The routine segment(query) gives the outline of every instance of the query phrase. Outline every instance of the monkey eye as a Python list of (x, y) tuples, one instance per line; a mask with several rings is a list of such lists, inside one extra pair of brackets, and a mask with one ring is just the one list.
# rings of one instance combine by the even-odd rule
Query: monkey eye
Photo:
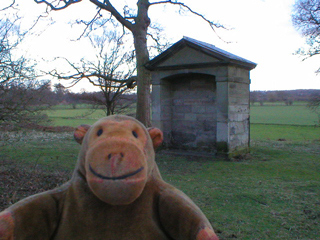
[(138, 138), (138, 135), (136, 131), (132, 131), (132, 135), (136, 138)]
[(101, 136), (103, 132), (103, 129), (99, 129), (97, 132), (97, 136)]

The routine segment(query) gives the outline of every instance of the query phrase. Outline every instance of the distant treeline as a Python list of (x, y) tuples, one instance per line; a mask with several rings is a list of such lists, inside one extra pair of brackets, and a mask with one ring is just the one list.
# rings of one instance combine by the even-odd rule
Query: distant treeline
[(316, 98), (320, 98), (320, 90), (312, 89), (308, 90), (294, 90), (264, 91), (251, 91), (250, 94), (250, 101), (252, 105), (256, 103), (263, 105), (265, 101), (266, 102), (283, 102), (287, 105), (291, 105), (296, 101), (300, 101), (309, 102)]
[[(23, 93), (20, 87), (11, 87), (8, 92), (9, 94), (1, 96), (0, 101), (0, 107), (2, 102), (8, 102), (12, 103), (15, 98), (20, 98), (16, 101), (21, 103), (21, 96), (24, 95), (33, 100), (27, 103), (34, 106), (37, 105), (48, 105), (50, 106), (67, 104), (72, 105), (76, 108), (78, 104), (89, 104), (104, 105), (106, 96), (104, 96), (102, 91), (92, 92), (86, 92), (86, 91), (75, 93), (64, 87), (60, 84), (56, 84), (52, 88), (49, 83), (39, 86), (36, 93), (34, 88), (23, 88)], [(289, 105), (296, 101), (300, 101), (309, 102), (316, 98), (320, 98), (320, 90), (312, 89), (308, 90), (296, 90), (274, 91), (250, 91), (250, 100), (251, 104), (259, 103), (263, 105), (264, 102), (284, 102)], [(126, 105), (126, 103), (135, 103), (137, 98), (137, 94), (134, 91), (122, 94), (122, 96), (117, 100), (119, 105)], [(112, 100), (112, 91), (107, 98)], [(33, 98), (29, 96), (37, 96)]]
[[(79, 104), (90, 104), (98, 106), (99, 105), (104, 106), (105, 104), (105, 97), (102, 92), (86, 92), (76, 93), (67, 91), (63, 93), (55, 92), (51, 92), (51, 97), (50, 97), (52, 106), (53, 105), (72, 105), (73, 108), (77, 108), (78, 103)], [(138, 96), (134, 93), (124, 93), (117, 100), (117, 104), (120, 106), (126, 106), (131, 103), (135, 103)], [(112, 99), (112, 96), (109, 96), (109, 99)]]
[[(283, 102), (287, 105), (292, 105), (296, 101), (309, 102), (316, 98), (320, 98), (320, 90), (312, 89), (308, 90), (295, 90), (261, 91), (250, 91), (250, 100), (251, 104), (260, 103), (262, 106), (264, 102)], [(99, 99), (103, 102), (104, 97), (102, 92), (85, 92), (75, 93), (68, 90), (58, 85), (51, 91), (47, 88), (46, 96), (51, 105), (68, 104), (72, 104), (76, 109), (76, 105), (84, 103), (87, 104), (98, 103)], [(137, 97), (135, 92), (131, 92), (130, 94), (123, 94), (120, 100), (120, 105), (124, 104), (128, 102), (136, 102)]]

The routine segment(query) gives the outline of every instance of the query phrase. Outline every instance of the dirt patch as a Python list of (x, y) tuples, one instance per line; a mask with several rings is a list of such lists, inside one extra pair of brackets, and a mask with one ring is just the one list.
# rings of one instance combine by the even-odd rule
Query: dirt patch
[[(63, 170), (50, 171), (37, 165), (31, 166), (14, 159), (9, 159), (5, 154), (0, 152), (0, 211), (8, 207), (12, 204), (22, 199), (31, 195), (49, 190), (61, 185), (67, 181), (71, 175), (71, 171)], [(19, 131), (10, 131), (7, 129), (0, 128), (0, 148), (9, 145), (13, 145), (21, 142), (24, 143), (30, 141), (48, 142), (53, 141), (58, 141), (73, 138), (72, 134), (74, 128), (65, 126), (61, 127), (34, 125), (30, 125)]]
[(76, 129), (74, 127), (66, 126), (46, 126), (35, 124), (30, 123), (28, 124), (13, 125), (9, 124), (1, 124), (0, 127), (0, 131), (7, 131), (26, 130), (33, 130), (47, 132), (72, 132)]
[(0, 211), (8, 207), (12, 204), (28, 196), (48, 190), (52, 189), (62, 184), (68, 180), (71, 176), (71, 172), (67, 171), (63, 171), (49, 172), (39, 168), (30, 169), (30, 167), (24, 166), (8, 160), (2, 158), (4, 156), (0, 156), (1, 159), (0, 164)]

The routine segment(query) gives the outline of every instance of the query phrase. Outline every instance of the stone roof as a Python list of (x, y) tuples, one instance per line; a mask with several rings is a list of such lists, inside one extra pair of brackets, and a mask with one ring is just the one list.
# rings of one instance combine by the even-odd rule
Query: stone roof
[[(170, 58), (183, 48), (189, 47), (198, 51), (213, 58), (219, 60), (212, 63), (212, 65), (228, 65), (232, 64), (251, 70), (256, 67), (257, 64), (253, 62), (243, 58), (221, 49), (211, 44), (187, 37), (183, 37), (183, 38), (174, 44), (166, 50), (154, 58), (146, 64), (146, 67), (151, 70), (155, 70), (164, 67), (159, 67), (159, 65)], [(199, 68), (202, 65), (198, 63), (196, 64)], [(207, 62), (205, 65), (206, 66), (210, 65)]]

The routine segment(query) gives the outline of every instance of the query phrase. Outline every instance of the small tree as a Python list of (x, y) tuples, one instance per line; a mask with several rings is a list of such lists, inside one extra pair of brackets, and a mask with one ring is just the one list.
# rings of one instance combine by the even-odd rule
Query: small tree
[(53, 89), (55, 96), (56, 104), (59, 104), (64, 102), (65, 100), (66, 102), (66, 98), (69, 91), (65, 87), (65, 86), (60, 83), (56, 83), (55, 85), (54, 83), (54, 91)]
[(118, 113), (129, 105), (120, 105), (120, 101), (125, 93), (127, 93), (136, 86), (136, 77), (132, 76), (135, 70), (135, 64), (133, 54), (134, 53), (124, 48), (122, 37), (118, 37), (115, 32), (111, 32), (103, 34), (102, 37), (96, 36), (92, 37), (91, 42), (93, 47), (97, 50), (96, 58), (93, 62), (86, 59), (81, 59), (79, 63), (72, 63), (67, 59), (63, 58), (72, 69), (73, 73), (68, 75), (59, 73), (58, 70), (53, 70), (50, 74), (60, 79), (67, 80), (71, 80), (69, 88), (84, 80), (86, 80), (100, 90), (100, 94), (90, 94), (84, 95), (80, 98), (96, 105), (104, 106), (106, 110), (106, 115), (114, 114), (117, 109)]
[(250, 94), (250, 99), (251, 105), (252, 105), (256, 104), (254, 103), (258, 101), (258, 96), (259, 92), (255, 91), (251, 91)]
[(308, 108), (313, 112), (317, 114), (318, 118), (318, 120), (317, 125), (320, 126), (320, 98), (319, 94), (315, 94), (309, 101), (307, 105)]

